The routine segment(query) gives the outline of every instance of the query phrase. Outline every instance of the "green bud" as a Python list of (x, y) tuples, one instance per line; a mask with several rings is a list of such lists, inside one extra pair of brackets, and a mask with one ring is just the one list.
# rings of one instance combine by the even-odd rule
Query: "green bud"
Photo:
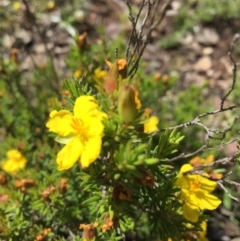
[(135, 88), (128, 84), (126, 84), (122, 86), (119, 93), (118, 102), (118, 112), (122, 120), (127, 123), (132, 122), (136, 117), (138, 112), (137, 107), (137, 105), (135, 101)]

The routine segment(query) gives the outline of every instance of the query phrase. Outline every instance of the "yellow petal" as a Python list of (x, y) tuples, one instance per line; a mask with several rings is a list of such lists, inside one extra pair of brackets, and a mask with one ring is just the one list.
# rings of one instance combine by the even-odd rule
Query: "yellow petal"
[(200, 184), (201, 188), (202, 191), (211, 192), (216, 188), (217, 184), (215, 181), (212, 181), (208, 179), (198, 175), (190, 175), (188, 176), (190, 180), (193, 180), (194, 177), (196, 181), (197, 180)]
[(103, 134), (104, 126), (102, 122), (102, 118), (95, 117), (97, 118), (91, 118), (88, 122), (86, 121), (89, 126), (88, 129), (88, 134), (90, 137), (101, 136), (102, 138)]
[(81, 141), (78, 137), (74, 137), (71, 141), (66, 144), (62, 150), (58, 153), (57, 158), (58, 170), (66, 170), (72, 167), (77, 161), (80, 158), (83, 148)]
[(200, 212), (198, 208), (192, 207), (186, 203), (183, 206), (183, 214), (186, 219), (192, 222), (197, 222), (200, 215)]
[(157, 126), (159, 122), (158, 118), (155, 116), (151, 116), (144, 124), (144, 133), (153, 132), (158, 130), (158, 126)]
[(102, 140), (100, 136), (96, 136), (98, 137), (91, 138), (86, 142), (84, 143), (83, 148), (83, 149), (80, 161), (82, 168), (86, 168), (87, 167), (93, 162), (97, 159), (101, 151)]
[(14, 149), (10, 150), (9, 150), (6, 155), (7, 155), (8, 159), (15, 159), (16, 160), (21, 159), (22, 155), (18, 150)]
[(198, 192), (197, 191), (196, 196), (198, 200), (199, 208), (203, 210), (204, 209), (213, 210), (217, 208), (221, 203), (221, 200), (217, 197), (213, 195), (206, 192)]
[(181, 196), (183, 200), (187, 202), (191, 202), (192, 198), (193, 200), (191, 193), (188, 188), (182, 188), (181, 191)]
[(190, 186), (189, 180), (184, 176), (180, 176), (176, 182), (176, 185), (181, 187), (184, 188), (189, 188)]
[(181, 168), (179, 174), (182, 174), (189, 171), (193, 169), (193, 167), (189, 164), (184, 164)]
[(91, 116), (96, 114), (99, 112), (98, 109), (98, 105), (96, 99), (92, 96), (81, 96), (76, 99), (74, 107), (74, 116), (81, 119), (84, 119), (85, 117), (90, 115)]
[(66, 110), (62, 110), (58, 111), (55, 110), (50, 113), (50, 118), (46, 125), (47, 128), (49, 128), (49, 131), (56, 133), (60, 136), (67, 136), (71, 135), (76, 131), (72, 128), (71, 124), (73, 116), (70, 112)]
[(181, 168), (179, 174), (178, 173), (178, 178), (176, 182), (177, 187), (178, 186), (181, 186), (187, 188), (189, 187), (189, 183), (190, 184), (188, 179), (186, 178), (188, 177), (183, 175), (183, 174), (188, 171), (192, 170), (194, 168), (189, 164), (184, 164)]

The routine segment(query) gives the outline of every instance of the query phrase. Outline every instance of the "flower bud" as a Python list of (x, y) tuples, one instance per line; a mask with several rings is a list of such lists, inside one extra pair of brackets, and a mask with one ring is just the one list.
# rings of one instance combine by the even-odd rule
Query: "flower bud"
[(133, 121), (136, 118), (138, 110), (137, 109), (137, 105), (135, 99), (135, 90), (132, 85), (126, 84), (122, 86), (122, 87), (120, 90), (118, 100), (118, 111), (120, 116), (123, 121), (128, 123)]
[(107, 61), (106, 62), (110, 69), (109, 70), (107, 75), (105, 79), (104, 88), (107, 94), (113, 94), (116, 89), (117, 89), (118, 81), (119, 72), (118, 67), (117, 60), (112, 64), (111, 62)]
[(118, 82), (120, 79), (124, 79), (127, 78), (127, 60), (125, 59), (117, 59), (112, 63), (108, 61), (106, 61), (107, 66), (108, 64), (109, 70), (107, 75), (105, 78), (104, 88), (107, 94), (113, 94), (114, 92), (118, 87)]

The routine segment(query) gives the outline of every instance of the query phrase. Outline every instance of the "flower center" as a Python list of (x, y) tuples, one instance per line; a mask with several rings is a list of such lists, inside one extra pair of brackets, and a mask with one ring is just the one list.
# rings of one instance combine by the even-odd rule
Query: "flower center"
[(76, 131), (76, 135), (80, 135), (80, 134), (82, 135), (84, 131), (84, 124), (82, 120), (77, 118), (73, 118), (72, 121), (71, 125), (74, 130)]
[(190, 185), (190, 189), (196, 191), (200, 188), (200, 185), (198, 181), (196, 180), (195, 180), (191, 182)]

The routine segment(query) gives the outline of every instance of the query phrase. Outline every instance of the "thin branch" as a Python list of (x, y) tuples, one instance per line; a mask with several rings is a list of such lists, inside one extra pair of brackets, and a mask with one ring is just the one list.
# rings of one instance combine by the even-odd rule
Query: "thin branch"
[(181, 153), (181, 154), (175, 157), (169, 159), (170, 163), (171, 162), (184, 158), (188, 158), (196, 155), (206, 150), (207, 150), (207, 144), (202, 145), (199, 149), (198, 149), (195, 151), (191, 153), (185, 154), (186, 153)]
[(206, 163), (193, 168), (191, 171), (186, 172), (186, 173), (193, 174), (195, 173), (195, 171), (203, 170), (204, 168), (213, 167), (220, 164), (223, 165), (229, 164), (229, 163), (234, 161), (236, 157), (235, 154), (234, 156), (228, 157), (227, 157), (220, 159), (214, 161), (210, 163)]
[(213, 131), (209, 129), (208, 128), (209, 132), (212, 132), (216, 134), (221, 134), (221, 136), (220, 137), (216, 137), (211, 135), (208, 137), (215, 140), (224, 140), (226, 136), (227, 133), (231, 131), (233, 127), (237, 122), (239, 118), (238, 115), (236, 118), (235, 116), (233, 123), (229, 126), (226, 127), (222, 130), (215, 130)]
[(206, 149), (209, 151), (210, 150), (221, 149), (228, 145), (237, 141), (240, 141), (240, 137), (238, 137), (233, 139), (232, 139), (226, 142), (223, 142), (219, 145), (214, 147), (210, 147)]
[(226, 146), (234, 142), (239, 141), (240, 141), (240, 137), (236, 138), (235, 138), (229, 141), (213, 147), (208, 147), (208, 143), (206, 143), (200, 147), (200, 148), (193, 152), (189, 153), (185, 154), (187, 153), (182, 153), (175, 157), (169, 159), (170, 162), (176, 161), (183, 158), (189, 158), (199, 154), (205, 151), (215, 150), (217, 149), (221, 149)]
[(235, 197), (231, 195), (227, 189), (225, 187), (222, 182), (222, 180), (220, 180), (216, 182), (218, 183), (218, 184), (230, 198), (238, 202), (239, 202), (238, 198)]
[(136, 18), (134, 18), (132, 11), (131, 5), (128, 0), (126, 0), (126, 4), (128, 8), (129, 14), (129, 19), (132, 24), (132, 28), (128, 42), (127, 46), (126, 57), (127, 61), (128, 59), (128, 65), (129, 65), (131, 61), (133, 56), (134, 56), (134, 53), (131, 53), (130, 55), (130, 48), (132, 39), (136, 38), (137, 40), (137, 24), (142, 11), (146, 3), (145, 4), (145, 0), (142, 2), (140, 7), (139, 8)]
[(236, 82), (237, 70), (237, 66), (236, 62), (233, 57), (233, 54), (236, 42), (240, 39), (240, 34), (235, 34), (235, 35), (231, 44), (231, 46), (230, 50), (228, 54), (233, 66), (233, 78), (232, 85), (230, 89), (225, 95), (222, 99), (220, 105), (220, 109), (223, 109), (224, 103), (227, 98), (231, 93), (234, 90)]
[[(135, 33), (136, 42), (133, 50), (128, 60), (128, 64), (129, 66), (131, 62), (137, 51), (139, 55), (139, 49), (142, 41), (143, 35), (142, 36), (143, 29), (145, 25), (151, 10), (151, 4), (148, 5), (148, 9), (142, 24), (140, 28), (139, 33), (137, 33), (137, 23), (139, 19), (140, 13), (142, 12), (143, 8), (146, 4), (145, 1), (143, 1), (136, 18), (135, 27), (134, 33)], [(130, 48), (130, 45), (129, 46)]]
[[(140, 51), (136, 60), (133, 64), (133, 65), (129, 71), (130, 80), (131, 79), (132, 79), (136, 73), (137, 70), (139, 65), (139, 62), (142, 56), (145, 49), (148, 44), (152, 33), (156, 28), (162, 21), (166, 15), (166, 14), (170, 7), (173, 0), (169, 0), (167, 4), (165, 6), (159, 19), (155, 23), (151, 25), (149, 29)], [(155, 8), (157, 8), (160, 1), (157, 1)]]
[(236, 109), (236, 108), (240, 107), (240, 103), (238, 103), (233, 105), (232, 105), (228, 107), (222, 109), (218, 109), (213, 111), (206, 112), (199, 115), (193, 120), (182, 124), (166, 128), (163, 128), (158, 131), (156, 131), (156, 133), (161, 132), (163, 132), (167, 130), (171, 130), (183, 128), (193, 125), (196, 125), (194, 124), (198, 123), (199, 119), (200, 119), (207, 116), (212, 115), (213, 115), (224, 112), (230, 110)]
[[(133, 17), (131, 6), (128, 0), (126, 0), (126, 3), (128, 7), (129, 11), (129, 18), (132, 24), (132, 31), (130, 35), (129, 41), (127, 46), (126, 57), (128, 61), (128, 66), (131, 64), (132, 60), (136, 53), (137, 53), (137, 55), (136, 59), (133, 64), (129, 70), (128, 74), (131, 80), (135, 74), (139, 66), (139, 62), (142, 56), (145, 49), (148, 44), (151, 37), (152, 31), (155, 30), (157, 26), (161, 23), (170, 7), (173, 0), (169, 0), (168, 2), (163, 9), (162, 12), (157, 21), (155, 21), (158, 11), (158, 7), (160, 3), (160, 0), (153, 1), (149, 0), (143, 0), (138, 12), (136, 18)], [(146, 5), (147, 6), (147, 10), (144, 17), (138, 32), (137, 27), (137, 22), (138, 22), (143, 9)], [(147, 31), (147, 32), (144, 36), (143, 32), (146, 25), (147, 21), (150, 17), (150, 26)], [(130, 50), (131, 40), (135, 37), (135, 41), (136, 41), (132, 52), (130, 54)]]
[(227, 179), (224, 179), (224, 181), (232, 185), (234, 185), (240, 187), (240, 183)]

